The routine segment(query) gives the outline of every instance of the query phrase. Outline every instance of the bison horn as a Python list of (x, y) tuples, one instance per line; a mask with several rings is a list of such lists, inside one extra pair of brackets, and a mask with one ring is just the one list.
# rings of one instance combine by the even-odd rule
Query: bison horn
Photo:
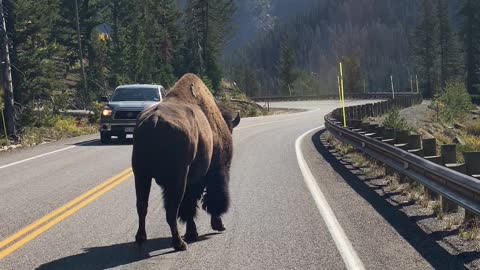
[(236, 117), (233, 121), (232, 123), (234, 128), (235, 127), (239, 125), (241, 118), (240, 113), (238, 110)]

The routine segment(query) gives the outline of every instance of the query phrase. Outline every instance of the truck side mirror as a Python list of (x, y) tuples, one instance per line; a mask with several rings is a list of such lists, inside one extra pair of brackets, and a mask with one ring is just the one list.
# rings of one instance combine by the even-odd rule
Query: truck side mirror
[(103, 103), (108, 103), (109, 101), (107, 97), (106, 96), (102, 96), (100, 99), (100, 102)]

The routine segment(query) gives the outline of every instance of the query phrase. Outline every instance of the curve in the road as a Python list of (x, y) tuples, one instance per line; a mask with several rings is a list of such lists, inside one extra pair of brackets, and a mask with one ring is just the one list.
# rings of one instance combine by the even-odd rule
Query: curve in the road
[(316, 180), (308, 166), (301, 150), (301, 144), (305, 137), (310, 134), (324, 128), (324, 126), (315, 128), (301, 135), (295, 142), (295, 149), (299, 166), (303, 175), (304, 180), (327, 227), (335, 243), (337, 248), (341, 255), (348, 270), (364, 270), (365, 268), (363, 264), (341, 226), (321, 189), (318, 185)]

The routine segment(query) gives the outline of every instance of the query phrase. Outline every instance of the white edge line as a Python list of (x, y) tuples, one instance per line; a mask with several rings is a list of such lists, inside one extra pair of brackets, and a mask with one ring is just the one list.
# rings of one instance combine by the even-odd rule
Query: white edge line
[(91, 140), (86, 142), (85, 142), (60, 149), (46, 153), (32, 157), (15, 162), (0, 166), (0, 170), (26, 162), (43, 157), (53, 154), (57, 153), (70, 149), (93, 142), (95, 140)]
[(364, 270), (365, 268), (337, 219), (315, 179), (307, 164), (301, 151), (301, 143), (307, 135), (313, 132), (325, 128), (322, 126), (311, 130), (305, 133), (298, 138), (295, 143), (295, 147), (298, 163), (304, 178), (305, 183), (310, 191), (318, 209), (335, 243), (338, 250), (342, 257), (347, 269), (352, 270)]

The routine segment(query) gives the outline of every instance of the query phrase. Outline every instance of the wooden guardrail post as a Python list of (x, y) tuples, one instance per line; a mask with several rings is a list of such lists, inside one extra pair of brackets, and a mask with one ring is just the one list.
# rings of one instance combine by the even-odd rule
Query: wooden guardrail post
[[(444, 165), (442, 156), (438, 156), (437, 153), (437, 140), (434, 138), (428, 138), (422, 140), (422, 145), (424, 157), (425, 159), (442, 166)], [(427, 188), (424, 189), (426, 193), (432, 200), (436, 200), (440, 199), (440, 195), (432, 190)]]
[(408, 136), (408, 150), (422, 149), (422, 144), (421, 135), (415, 134), (413, 134)]
[[(456, 144), (451, 144), (447, 145), (441, 145), (441, 155), (443, 160), (443, 164), (447, 167), (453, 170), (457, 171), (461, 173), (466, 173), (466, 166), (463, 164), (457, 164), (456, 148)], [(458, 211), (459, 207), (454, 203), (448, 199), (441, 195), (442, 210), (446, 213), (454, 212)]]
[[(469, 175), (475, 178), (480, 179), (480, 152), (464, 152), (463, 154), (465, 162), (467, 173)], [(479, 219), (480, 217), (479, 217), (470, 211), (466, 209), (465, 210), (465, 216), (464, 221), (467, 225), (468, 224)]]
[(453, 164), (457, 163), (456, 149), (456, 145), (454, 144), (444, 144), (446, 145), (441, 145), (441, 154), (443, 158), (443, 163), (446, 164)]
[(436, 139), (434, 138), (426, 138), (428, 139), (423, 139), (422, 142), (423, 147), (425, 156), (427, 157), (432, 156), (437, 156), (437, 152)]
[(396, 142), (399, 144), (408, 144), (409, 140), (409, 131), (405, 130), (400, 130), (396, 132)]
[(384, 133), (385, 127), (381, 126), (378, 126), (375, 131), (376, 135), (374, 138), (378, 140), (382, 140), (384, 136)]

